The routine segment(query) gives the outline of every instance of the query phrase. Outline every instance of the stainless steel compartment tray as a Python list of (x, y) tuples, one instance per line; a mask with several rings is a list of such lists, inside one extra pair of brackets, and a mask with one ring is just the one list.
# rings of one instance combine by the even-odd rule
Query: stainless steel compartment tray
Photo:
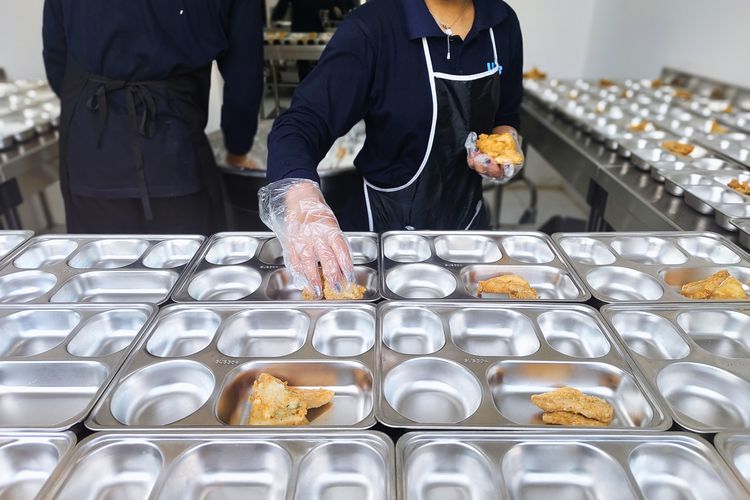
[(45, 433), (32, 432), (28, 433), (0, 433), (0, 498), (12, 500), (34, 499), (54, 472), (65, 460), (75, 445), (75, 435), (71, 433)]
[[(284, 266), (282, 248), (277, 238), (271, 232), (245, 232), (241, 233), (219, 233), (210, 238), (175, 289), (172, 298), (177, 303), (216, 301), (241, 301), (246, 302), (269, 301), (304, 302), (302, 298), (302, 292), (295, 287), (291, 277)], [(374, 233), (346, 233), (354, 258), (356, 282), (366, 288), (364, 302), (374, 302), (380, 298), (378, 290), (378, 236)]]
[(582, 282), (547, 236), (537, 232), (477, 232), (400, 231), (384, 233), (381, 238), (381, 290), (384, 297), (397, 300), (412, 299), (432, 299), (506, 301), (510, 300), (507, 295), (485, 294), (481, 298), (476, 295), (477, 282), (501, 275), (516, 274), (525, 279), (536, 289), (540, 299), (533, 302), (585, 302), (591, 297)]
[(640, 305), (636, 306), (615, 305), (602, 308), (603, 315), (620, 337), (643, 374), (663, 401), (663, 406), (668, 409), (674, 421), (687, 430), (705, 433), (746, 430), (750, 428), (750, 308), (737, 305)]
[(695, 304), (732, 301), (702, 301), (688, 299), (679, 293), (683, 284), (706, 278), (718, 271), (726, 269), (742, 282), (746, 292), (750, 293), (750, 258), (746, 252), (722, 236), (708, 232), (613, 232), (609, 233), (558, 233), (552, 236), (555, 244), (560, 248), (589, 289), (593, 298), (602, 303), (638, 303), (649, 302), (678, 303), (683, 302)]
[(7, 231), (0, 231), (0, 265), (2, 265), (2, 261), (23, 243), (33, 236), (33, 231), (21, 231), (9, 230)]
[(447, 433), (410, 433), (399, 440), (396, 451), (397, 489), (399, 499), (418, 500), (457, 498), (472, 499), (546, 500), (553, 498), (601, 500), (657, 500), (682, 498), (695, 500), (732, 499), (748, 498), (741, 486), (711, 446), (698, 437), (683, 433), (643, 434), (612, 433), (594, 436), (586, 433), (549, 434)]
[(381, 383), (378, 404), (378, 420), (388, 426), (404, 428), (442, 428), (555, 431), (564, 428), (545, 424), (541, 420), (542, 411), (531, 403), (530, 396), (565, 386), (571, 386), (606, 400), (615, 408), (615, 417), (609, 428), (588, 428), (588, 432), (664, 430), (672, 424), (661, 407), (595, 309), (582, 305), (501, 304), (446, 302), (384, 302), (378, 308), (378, 328), (382, 344), (380, 348)]
[[(335, 391), (334, 403), (308, 412), (311, 425), (292, 429), (350, 428), (365, 429), (375, 424), (374, 400), (379, 386), (375, 349), (376, 342), (375, 307), (369, 304), (320, 302), (290, 309), (288, 305), (256, 304), (179, 304), (165, 307), (142, 338), (86, 422), (86, 426), (93, 430), (127, 430), (198, 429), (238, 427), (249, 429), (265, 429), (245, 424), (250, 416), (252, 387), (259, 374), (265, 372), (289, 382), (290, 386), (323, 387)], [(264, 427), (277, 430), (289, 427)]]
[(724, 433), (718, 434), (715, 438), (714, 443), (719, 453), (724, 459), (744, 486), (750, 496), (750, 433), (747, 432), (743, 433)]
[(745, 219), (741, 218), (739, 219), (733, 219), (732, 224), (737, 228), (739, 236), (739, 241), (742, 246), (746, 249), (750, 250), (750, 218)]
[(48, 235), (32, 238), (6, 259), (0, 273), (0, 303), (118, 303), (127, 302), (160, 304), (167, 300), (180, 275), (202, 244), (204, 237), (196, 235)]
[(69, 429), (83, 421), (98, 398), (112, 379), (139, 334), (156, 312), (154, 306), (131, 304), (114, 304), (110, 305), (68, 305), (0, 306), (0, 330), (3, 334), (0, 344), (0, 429), (61, 431)]
[(224, 432), (211, 434), (158, 433), (150, 434), (96, 434), (81, 442), (65, 465), (54, 474), (40, 497), (47, 499), (120, 498), (131, 500), (235, 499), (292, 500), (321, 500), (344, 499), (395, 500), (395, 473), (393, 444), (382, 433), (362, 432), (259, 434)]

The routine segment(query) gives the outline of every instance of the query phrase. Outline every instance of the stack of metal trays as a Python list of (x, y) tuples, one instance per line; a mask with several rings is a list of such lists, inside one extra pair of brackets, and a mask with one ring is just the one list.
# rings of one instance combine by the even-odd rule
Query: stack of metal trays
[(682, 161), (685, 162), (693, 162), (697, 160), (714, 159), (721, 159), (718, 155), (700, 146), (694, 146), (693, 151), (688, 155), (684, 156), (682, 155), (678, 156), (667, 150), (662, 144), (666, 141), (688, 142), (690, 140), (667, 135), (664, 139), (637, 139), (633, 141), (628, 141), (623, 144), (623, 147), (629, 149), (631, 153), (630, 159), (634, 166), (646, 172), (650, 172), (652, 165), (659, 163), (674, 162)]
[(387, 302), (379, 306), (379, 325), (381, 345), (381, 393), (378, 405), (378, 420), (388, 426), (403, 428), (444, 428), (518, 430), (522, 429), (547, 430), (561, 429), (542, 422), (542, 411), (531, 403), (530, 395), (548, 392), (563, 386), (570, 386), (605, 400), (614, 407), (614, 417), (609, 427), (590, 427), (589, 432), (605, 431), (666, 430), (672, 423), (657, 403), (656, 399), (597, 312), (588, 306), (572, 305), (494, 304)]
[(225, 428), (229, 426), (247, 426), (251, 408), (250, 395), (255, 381), (261, 373), (267, 373), (296, 386), (328, 389), (335, 392), (333, 403), (309, 412), (310, 428), (338, 428), (365, 429), (374, 425), (374, 395), (377, 391), (379, 370), (376, 363), (375, 307), (369, 304), (318, 303), (289, 309), (289, 305), (184, 304), (164, 307), (93, 411), (86, 424), (91, 430), (140, 430)]
[(26, 120), (22, 117), (18, 117), (14, 115), (6, 115), (0, 119), (0, 150), (11, 148), (14, 144), (26, 142), (34, 138), (36, 135), (35, 125), (33, 121)]
[[(591, 298), (585, 287), (546, 235), (535, 232), (470, 232), (400, 231), (384, 233), (381, 239), (381, 286), (384, 297), (391, 299), (451, 299), (456, 300), (481, 299), (477, 295), (477, 286), (479, 281), (498, 276), (515, 274), (526, 280), (538, 293), (540, 301), (583, 302)], [(481, 300), (509, 300), (507, 295), (483, 293)]]
[(704, 137), (703, 142), (717, 151), (747, 166), (750, 166), (750, 136), (744, 133), (736, 132), (729, 132), (722, 134), (709, 134)]
[(149, 498), (165, 500), (204, 499), (322, 500), (341, 499), (395, 500), (395, 474), (393, 445), (384, 435), (372, 432), (245, 434), (243, 433), (191, 434), (174, 433), (146, 434), (97, 434), (82, 441), (65, 465), (55, 473), (41, 494), (41, 498), (62, 500), (111, 499), (145, 500)]
[[(175, 302), (216, 301), (302, 301), (302, 292), (296, 288), (291, 275), (284, 266), (283, 251), (280, 243), (273, 233), (249, 232), (245, 233), (220, 233), (212, 236), (186, 272), (185, 278), (178, 284), (172, 297)], [(348, 233), (347, 237), (353, 254), (356, 282), (367, 289), (363, 300), (373, 302), (380, 298), (378, 290), (378, 239), (375, 233)]]
[(19, 230), (10, 230), (6, 231), (0, 231), (0, 262), (4, 259), (21, 245), (33, 236), (33, 231)]
[(0, 497), (9, 500), (21, 500), (34, 499), (56, 469), (67, 457), (75, 444), (75, 436), (71, 433), (0, 433), (0, 491)]
[(614, 233), (557, 233), (552, 238), (566, 255), (597, 301), (604, 303), (678, 302), (702, 303), (682, 296), (680, 290), (684, 284), (707, 278), (720, 270), (727, 270), (742, 283), (746, 291), (750, 293), (750, 258), (741, 248), (715, 233), (703, 232), (660, 232)]
[(155, 313), (155, 307), (146, 305), (111, 304), (63, 306), (40, 305), (30, 306), (0, 306), (0, 329), (3, 333), (0, 351), (0, 428), (17, 430), (42, 429), (52, 431), (67, 430), (81, 423), (115, 374), (141, 330)]
[(204, 237), (192, 235), (119, 235), (105, 236), (83, 235), (48, 235), (31, 239), (6, 260), (6, 264), (0, 271), (0, 303), (46, 303), (123, 302), (161, 303), (167, 300), (182, 271), (200, 247)]
[(660, 500), (681, 498), (699, 500), (747, 498), (747, 494), (713, 448), (705, 441), (689, 434), (675, 433), (659, 435), (613, 433), (601, 436), (586, 434), (411, 433), (399, 440), (396, 453), (398, 497), (410, 500), (446, 499), (488, 499), (507, 498), (513, 500), (584, 499), (609, 500), (656, 499)]
[(750, 250), (750, 219), (746, 218), (740, 218), (732, 220), (732, 224), (736, 227), (738, 231), (740, 244), (747, 249)]
[(750, 494), (750, 434), (746, 432), (744, 433), (734, 433), (730, 434), (724, 433), (718, 434), (715, 439), (714, 444), (721, 455), (743, 484)]
[(650, 173), (652, 178), (660, 183), (666, 183), (665, 189), (671, 194), (675, 196), (682, 196), (684, 191), (674, 184), (669, 182), (668, 177), (672, 174), (691, 174), (712, 175), (716, 174), (723, 175), (727, 172), (742, 172), (746, 171), (742, 166), (727, 160), (712, 157), (710, 158), (686, 159), (670, 159), (663, 161), (654, 162), (650, 164)]
[(750, 197), (739, 192), (729, 187), (728, 183), (733, 180), (744, 182), (750, 181), (750, 172), (746, 170), (729, 170), (718, 172), (690, 172), (675, 174), (665, 174), (665, 187), (673, 195), (683, 195), (686, 204), (698, 212), (705, 215), (714, 215), (718, 225), (729, 231), (736, 231), (735, 226), (731, 223), (731, 219), (750, 217)]
[[(630, 115), (622, 120), (599, 120), (593, 128), (592, 136), (596, 141), (604, 143), (605, 147), (612, 151), (617, 151), (621, 145), (640, 139), (663, 140), (667, 138), (668, 134), (655, 128), (653, 124), (644, 118), (637, 116)], [(643, 124), (643, 131), (635, 127)], [(626, 150), (624, 156), (628, 156), (631, 150)]]
[(750, 314), (750, 309), (744, 306), (682, 305), (641, 305), (636, 306), (606, 305), (601, 312), (621, 337), (641, 371), (664, 400), (674, 421), (687, 430), (705, 433), (741, 431), (750, 428)]
[[(621, 137), (617, 139), (617, 153), (624, 158), (633, 158), (633, 163), (643, 170), (649, 162), (660, 161), (663, 155), (667, 154), (660, 145), (666, 140), (677, 140), (676, 136), (661, 130), (654, 130), (641, 133), (637, 133), (625, 134)], [(666, 161), (676, 161), (671, 155), (666, 157)]]

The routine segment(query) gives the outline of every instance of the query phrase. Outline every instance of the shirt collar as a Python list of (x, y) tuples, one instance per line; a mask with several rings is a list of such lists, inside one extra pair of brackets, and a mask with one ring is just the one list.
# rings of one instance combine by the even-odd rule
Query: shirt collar
[[(408, 35), (411, 40), (424, 37), (445, 36), (436, 23), (423, 0), (400, 0), (405, 12)], [(475, 10), (475, 21), (471, 32), (474, 33), (488, 29), (501, 23), (507, 16), (507, 6), (502, 0), (474, 0)]]

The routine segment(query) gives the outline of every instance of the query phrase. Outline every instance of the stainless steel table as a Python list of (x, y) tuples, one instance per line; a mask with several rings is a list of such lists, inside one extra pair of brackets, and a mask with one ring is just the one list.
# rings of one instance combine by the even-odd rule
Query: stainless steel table
[(595, 141), (589, 136), (532, 99), (527, 99), (522, 108), (522, 130), (525, 138), (561, 175), (572, 188), (587, 200), (591, 208), (588, 230), (599, 231), (611, 227), (618, 231), (637, 230), (655, 230), (712, 231), (722, 234), (736, 241), (738, 236), (719, 227), (712, 216), (701, 215), (686, 205), (683, 199), (672, 196), (666, 192), (663, 185), (655, 182), (648, 174), (637, 169), (624, 159)]
[(59, 156), (58, 139), (58, 132), (54, 131), (34, 138), (0, 153), (0, 209), (4, 215), (7, 228), (12, 229), (22, 229), (22, 222), (17, 212), (17, 207), (26, 199), (38, 194), (47, 224), (50, 225), (53, 219), (44, 194), (45, 189), (59, 180), (58, 160)]

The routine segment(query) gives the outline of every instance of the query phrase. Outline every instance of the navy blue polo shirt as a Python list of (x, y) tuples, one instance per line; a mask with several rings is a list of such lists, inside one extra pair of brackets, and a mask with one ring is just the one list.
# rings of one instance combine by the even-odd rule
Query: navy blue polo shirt
[(521, 101), (523, 93), (522, 80), (523, 54), (520, 26), (515, 12), (502, 0), (475, 0), (475, 22), (465, 41), (456, 36), (451, 39), (451, 60), (447, 59), (447, 39), (427, 9), (424, 0), (372, 0), (351, 13), (341, 25), (324, 52), (319, 63), (296, 91), (291, 107), (276, 120), (268, 141), (269, 155), (267, 178), (269, 182), (287, 178), (305, 178), (318, 181), (316, 167), (336, 138), (346, 133), (355, 123), (364, 118), (367, 130), (366, 143), (354, 163), (370, 182), (380, 187), (394, 187), (404, 184), (415, 174), (425, 154), (430, 133), (433, 110), (432, 96), (422, 37), (427, 39), (435, 73), (472, 74), (485, 72), (494, 58), (489, 30), (494, 30), (502, 83), (501, 102), (496, 112), (495, 126), (507, 125), (518, 128)]
[[(221, 121), (227, 149), (234, 154), (244, 154), (250, 150), (257, 128), (257, 119), (263, 85), (263, 35), (264, 14), (261, 0), (45, 0), (43, 26), (44, 60), (49, 81), (56, 94), (61, 92), (68, 51), (91, 73), (118, 80), (135, 81), (160, 80), (193, 72), (209, 65), (216, 59), (225, 81)], [(202, 97), (208, 107), (208, 88)]]

